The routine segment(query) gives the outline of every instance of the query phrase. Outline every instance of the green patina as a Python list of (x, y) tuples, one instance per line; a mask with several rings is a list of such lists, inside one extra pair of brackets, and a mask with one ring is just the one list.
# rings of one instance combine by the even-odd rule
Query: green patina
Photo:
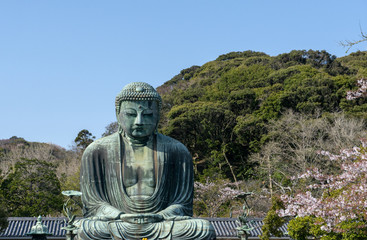
[(176, 140), (158, 133), (157, 128), (161, 103), (161, 98), (154, 88), (148, 84), (139, 82), (126, 85), (116, 99), (116, 113), (119, 126), (119, 132), (95, 141), (85, 151), (82, 158), (81, 177), (81, 184), (84, 218), (77, 222), (79, 239), (203, 239), (215, 239), (214, 227), (206, 220), (192, 218), (193, 190), (193, 169), (192, 158), (186, 147)]

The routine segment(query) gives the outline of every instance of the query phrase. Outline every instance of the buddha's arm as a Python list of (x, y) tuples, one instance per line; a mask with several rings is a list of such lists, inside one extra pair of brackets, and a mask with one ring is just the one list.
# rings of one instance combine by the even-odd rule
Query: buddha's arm
[(84, 186), (86, 187), (81, 187), (83, 193), (82, 197), (84, 206), (85, 213), (85, 217), (90, 217), (96, 219), (104, 220), (108, 220), (119, 219), (122, 213), (120, 210), (113, 206), (105, 200), (104, 199), (99, 193), (97, 189), (100, 184), (100, 183), (93, 182), (91, 183), (85, 183)]
[(106, 163), (102, 160), (107, 158), (92, 144), (85, 150), (82, 158), (81, 177), (81, 184), (82, 197), (84, 208), (84, 216), (87, 217), (104, 220), (108, 220), (119, 219), (122, 212), (118, 209), (110, 204), (108, 200), (108, 196), (106, 188), (106, 175), (105, 171)]
[(142, 214), (122, 214), (120, 215), (120, 219), (125, 222), (128, 222), (133, 224), (137, 224), (152, 223), (159, 222), (165, 219), (164, 218), (162, 215), (151, 213), (144, 213)]
[[(192, 216), (193, 189), (193, 171), (192, 160), (191, 156), (185, 147), (181, 144), (177, 144), (174, 152), (171, 157), (170, 161), (174, 161), (174, 167), (172, 168), (175, 171), (171, 178), (167, 181), (174, 183), (174, 191), (170, 195), (170, 202), (168, 207), (160, 211), (158, 214), (162, 215), (166, 219), (181, 217), (188, 217)], [(172, 185), (170, 188), (172, 189)]]
[(94, 217), (92, 218), (103, 220), (113, 220), (120, 219), (120, 216), (124, 214), (119, 210), (107, 203), (104, 203), (100, 205), (96, 211), (96, 213)]
[(174, 204), (159, 212), (158, 214), (162, 215), (165, 219), (170, 218), (176, 216), (183, 216), (185, 215), (184, 208), (182, 205), (178, 204)]
[(162, 211), (159, 212), (159, 216), (160, 214), (164, 219), (165, 220), (173, 220), (177, 221), (190, 219), (192, 217), (190, 216), (185, 215), (185, 213), (182, 205), (174, 204), (176, 205), (172, 205)]

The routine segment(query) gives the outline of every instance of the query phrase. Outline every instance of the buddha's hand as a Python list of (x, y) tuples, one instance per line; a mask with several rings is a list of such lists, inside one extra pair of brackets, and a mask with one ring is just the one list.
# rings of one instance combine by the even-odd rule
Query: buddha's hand
[(89, 218), (92, 220), (107, 221), (114, 220), (117, 218), (114, 218), (106, 216), (96, 216)]
[(143, 224), (160, 222), (164, 220), (163, 216), (158, 214), (148, 213), (144, 214), (124, 214), (120, 215), (120, 218), (122, 221), (134, 224)]
[(166, 221), (179, 221), (191, 219), (191, 217), (187, 216), (173, 216), (165, 218)]

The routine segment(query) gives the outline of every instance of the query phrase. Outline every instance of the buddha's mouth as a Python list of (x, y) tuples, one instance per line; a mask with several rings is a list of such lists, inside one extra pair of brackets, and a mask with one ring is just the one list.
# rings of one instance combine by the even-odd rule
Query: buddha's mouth
[(132, 130), (132, 133), (135, 134), (143, 134), (141, 133), (145, 132), (144, 128), (136, 128)]

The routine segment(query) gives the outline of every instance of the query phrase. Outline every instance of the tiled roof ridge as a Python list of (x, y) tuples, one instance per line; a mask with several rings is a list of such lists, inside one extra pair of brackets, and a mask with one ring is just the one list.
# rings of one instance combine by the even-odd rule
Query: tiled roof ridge
[[(211, 220), (224, 220), (222, 221), (228, 220), (232, 220), (232, 221), (234, 220), (239, 221), (239, 219), (238, 218), (222, 217), (193, 217), (196, 218), (205, 219), (210, 221)], [(250, 217), (247, 219), (250, 221), (263, 221), (264, 218), (260, 218), (256, 217), (252, 218)]]
[[(37, 221), (37, 217), (8, 217), (9, 225), (6, 230), (0, 233), (0, 239), (21, 239), (26, 237), (26, 233), (30, 232), (31, 227), (35, 225)], [(236, 228), (240, 226), (240, 221), (236, 218), (214, 218), (200, 217), (201, 219), (205, 219), (211, 222), (216, 232), (218, 239), (237, 238), (237, 232)], [(66, 231), (60, 228), (66, 225), (66, 217), (42, 217), (42, 223), (47, 226), (49, 231), (53, 234), (53, 237), (57, 237), (61, 239), (65, 236)], [(254, 228), (249, 232), (249, 236), (253, 239), (258, 239), (258, 237), (262, 232), (261, 226), (262, 228), (263, 223), (261, 218), (249, 218), (248, 226)], [(280, 229), (284, 234), (285, 239), (287, 239), (287, 223), (280, 228)]]
[[(38, 216), (36, 217), (7, 217), (8, 221), (13, 220), (37, 220)], [(65, 217), (46, 217), (42, 216), (42, 221), (49, 220), (63, 220), (68, 218)]]

